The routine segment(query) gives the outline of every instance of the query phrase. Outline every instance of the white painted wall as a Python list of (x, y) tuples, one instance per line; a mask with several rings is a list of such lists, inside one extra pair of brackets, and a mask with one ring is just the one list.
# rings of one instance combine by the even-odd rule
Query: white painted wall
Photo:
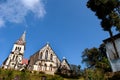
[(14, 52), (16, 47), (20, 47), (21, 49), (20, 53), (22, 53), (23, 54), (25, 49), (24, 45), (22, 45), (14, 44), (12, 51), (13, 52)]
[[(112, 68), (113, 72), (120, 71), (120, 57), (118, 59), (115, 59), (114, 54), (115, 54), (115, 50), (114, 50), (113, 44), (111, 42), (106, 43), (106, 53), (107, 53), (107, 56)], [(120, 39), (115, 40), (115, 43), (117, 48), (118, 54), (120, 56)], [(114, 53), (114, 54), (113, 53)]]

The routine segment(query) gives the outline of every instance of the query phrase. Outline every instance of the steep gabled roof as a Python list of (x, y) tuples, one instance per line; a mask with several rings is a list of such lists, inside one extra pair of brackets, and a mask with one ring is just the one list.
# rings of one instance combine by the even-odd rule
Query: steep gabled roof
[(65, 63), (67, 66), (67, 68), (68, 66), (71, 71), (71, 68), (66, 58), (63, 58), (62, 62), (61, 63), (61, 68), (64, 64), (65, 61)]
[(52, 50), (52, 51), (54, 54), (59, 60), (60, 62), (60, 59), (59, 58), (50, 45), (51, 44), (47, 42), (46, 45), (39, 50), (40, 51), (43, 49), (47, 50), (45, 49), (48, 48), (51, 50)]
[(46, 45), (44, 45), (41, 49), (34, 53), (31, 57), (36, 55), (39, 54), (40, 51), (45, 50), (47, 49), (45, 48), (49, 48), (51, 51), (52, 49), (52, 51), (56, 57), (57, 57), (60, 62), (61, 62), (59, 58), (56, 54), (52, 48), (49, 43), (46, 43)]
[(29, 65), (28, 64), (28, 59), (23, 58), (22, 63), (23, 64)]

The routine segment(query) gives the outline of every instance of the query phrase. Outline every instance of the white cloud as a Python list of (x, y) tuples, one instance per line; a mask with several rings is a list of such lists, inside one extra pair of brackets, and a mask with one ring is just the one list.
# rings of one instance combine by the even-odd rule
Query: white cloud
[(1, 18), (0, 21), (0, 28), (4, 26), (4, 22)]
[(45, 13), (46, 13), (44, 7), (44, 3), (43, 5), (42, 0), (22, 0), (23, 5), (28, 9), (32, 11), (34, 13), (39, 17), (44, 17)]
[(28, 13), (29, 12), (35, 13), (33, 14), (39, 18), (43, 18), (46, 12), (44, 8), (44, 4), (43, 4), (42, 0), (7, 0), (4, 2), (0, 3), (0, 25), (4, 25), (4, 23), (8, 21), (8, 22), (19, 23), (23, 22), (25, 19), (25, 17)]
[(27, 7), (30, 8), (34, 8), (35, 5), (39, 3), (39, 0), (22, 0), (23, 4)]

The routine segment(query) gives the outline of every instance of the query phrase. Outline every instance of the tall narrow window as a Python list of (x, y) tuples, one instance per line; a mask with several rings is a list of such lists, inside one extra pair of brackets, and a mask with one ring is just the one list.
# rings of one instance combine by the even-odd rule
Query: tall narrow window
[(20, 47), (18, 47), (18, 50), (20, 50)]
[(50, 64), (50, 66), (49, 70), (52, 71), (52, 64)]
[(15, 60), (16, 58), (15, 54), (13, 59)]
[(43, 53), (41, 51), (40, 55), (40, 59), (42, 59)]
[(47, 69), (47, 65), (45, 63), (45, 72)]
[(50, 58), (51, 62), (53, 59), (53, 55), (51, 53)]
[(17, 47), (14, 49), (17, 50)]
[(14, 54), (13, 57), (13, 61), (15, 57), (15, 56)]
[(46, 61), (48, 57), (48, 50), (46, 50), (45, 57)]
[(21, 51), (21, 47), (20, 46), (19, 51)]
[(37, 70), (41, 71), (42, 69), (41, 63), (39, 63), (39, 69)]
[(16, 56), (15, 59), (16, 60), (18, 61), (18, 56)]

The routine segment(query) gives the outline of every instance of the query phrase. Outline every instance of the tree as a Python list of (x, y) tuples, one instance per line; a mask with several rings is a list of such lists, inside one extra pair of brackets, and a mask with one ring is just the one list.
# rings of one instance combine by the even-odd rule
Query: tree
[(101, 44), (99, 48), (92, 47), (94, 48), (88, 49), (88, 48), (83, 51), (82, 58), (83, 58), (82, 61), (84, 63), (86, 63), (87, 67), (90, 68), (92, 67), (101, 69), (105, 72), (107, 72), (111, 71), (110, 63), (109, 62), (107, 58), (105, 46), (103, 43), (102, 46)]
[(99, 48), (100, 56), (99, 57), (99, 61), (96, 66), (97, 68), (101, 68), (105, 71), (103, 72), (111, 72), (112, 71), (111, 68), (110, 64), (107, 57), (106, 51), (105, 44), (101, 44)]
[(110, 31), (108, 30), (112, 28), (110, 27), (114, 27), (112, 26), (116, 27), (117, 30), (120, 30), (120, 1), (118, 0), (88, 0), (87, 5), (88, 9), (89, 7), (94, 13), (95, 11), (95, 15), (100, 19), (101, 19), (101, 23), (103, 28), (105, 31)]
[(116, 58), (118, 58), (119, 57), (117, 49), (114, 41), (112, 32), (111, 28), (114, 27), (116, 27), (116, 30), (120, 31), (120, 0), (89, 0), (87, 3), (87, 7), (90, 8), (94, 13), (95, 11), (95, 15), (100, 19), (101, 19), (101, 26), (103, 29), (104, 30), (109, 32), (110, 36), (111, 37), (115, 52), (116, 52)]
[(82, 54), (83, 54), (82, 57), (83, 58), (82, 61), (84, 63), (86, 63), (87, 67), (93, 67), (98, 61), (99, 57), (99, 53), (98, 49), (94, 47), (94, 48), (89, 49), (87, 48), (84, 50)]

